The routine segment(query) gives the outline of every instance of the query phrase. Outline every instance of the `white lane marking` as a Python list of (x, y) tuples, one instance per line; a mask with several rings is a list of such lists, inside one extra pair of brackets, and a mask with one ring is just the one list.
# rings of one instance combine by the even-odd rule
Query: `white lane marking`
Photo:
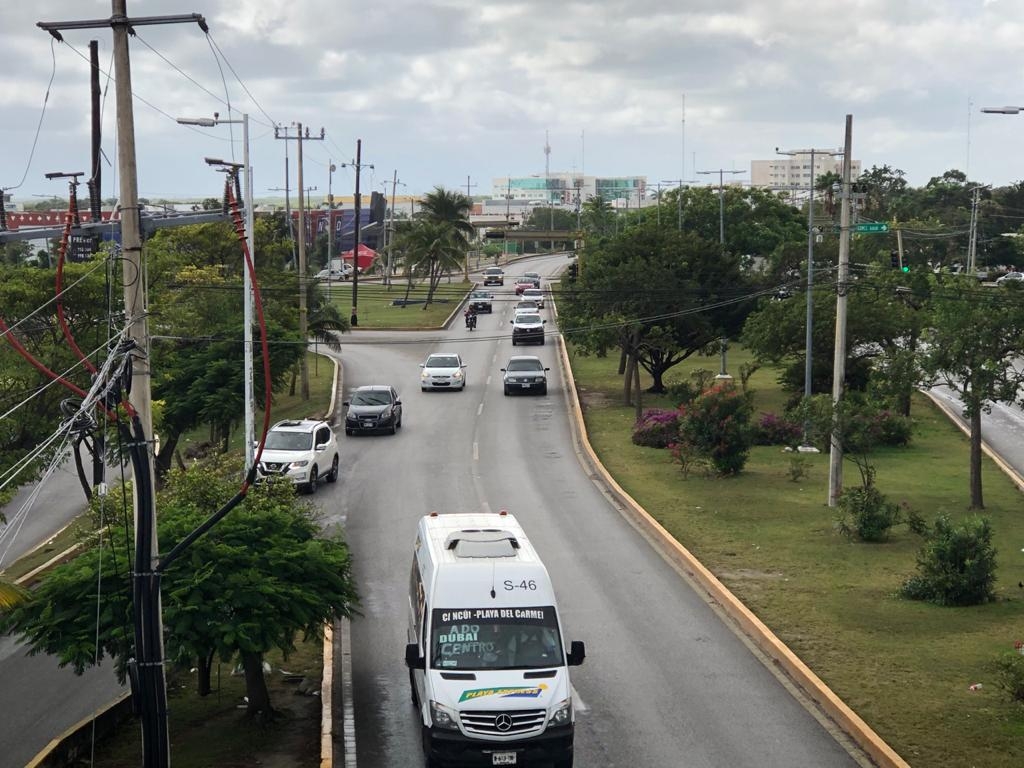
[(490, 385), (492, 380), (492, 376), (490, 375), (489, 374), (486, 380), (486, 385), (488, 386)]
[(492, 363), (497, 361), (497, 356), (496, 351), (492, 357)]
[(484, 404), (481, 402), (478, 406), (477, 414), (478, 418), (482, 413), (482, 409), (483, 411)]
[(479, 449), (478, 442), (474, 441), (473, 446), (473, 461), (479, 461)]
[(583, 701), (574, 685), (570, 684), (573, 700), (573, 707), (577, 713), (584, 714), (589, 711), (589, 707)]

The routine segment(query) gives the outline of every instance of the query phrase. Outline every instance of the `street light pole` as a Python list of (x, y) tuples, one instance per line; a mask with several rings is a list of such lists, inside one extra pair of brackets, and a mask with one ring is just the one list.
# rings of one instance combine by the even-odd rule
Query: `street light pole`
[(724, 246), (724, 173), (737, 174), (743, 173), (745, 171), (720, 169), (715, 170), (703, 171), (697, 171), (698, 174), (705, 175), (718, 173), (719, 177), (719, 186), (718, 184), (720, 207), (720, 244)]
[[(243, 294), (244, 394), (244, 422), (245, 468), (247, 474), (251, 468), (254, 460), (254, 419), (253, 346), (253, 293), (251, 276), (247, 266), (243, 263)], [(255, 269), (254, 209), (253, 202), (253, 181), (250, 160), (249, 129), (249, 117), (247, 113), (243, 113), (241, 120), (221, 120), (216, 112), (213, 118), (177, 118), (179, 124), (211, 127), (221, 124), (241, 124), (243, 133), (243, 163), (245, 171), (245, 217), (246, 237), (250, 258)]]
[[(815, 181), (815, 154), (824, 154), (832, 156), (843, 154), (841, 150), (817, 149), (782, 151), (776, 148), (776, 154), (793, 157), (810, 154), (810, 173), (808, 215), (808, 246), (806, 298), (805, 343), (805, 375), (804, 398), (809, 399), (812, 395), (813, 305), (813, 284), (814, 274), (813, 269), (814, 241), (816, 233), (813, 222)], [(805, 421), (803, 425), (803, 436), (802, 445), (797, 449), (803, 452), (818, 452), (808, 441), (809, 424)]]

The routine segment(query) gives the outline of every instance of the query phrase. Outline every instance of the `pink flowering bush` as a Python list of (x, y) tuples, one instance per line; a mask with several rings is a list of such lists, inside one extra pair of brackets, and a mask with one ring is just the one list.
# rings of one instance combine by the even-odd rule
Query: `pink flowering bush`
[(632, 442), (637, 445), (656, 448), (665, 448), (678, 440), (678, 432), (679, 414), (677, 410), (649, 409), (644, 411), (641, 417), (634, 425), (632, 436)]

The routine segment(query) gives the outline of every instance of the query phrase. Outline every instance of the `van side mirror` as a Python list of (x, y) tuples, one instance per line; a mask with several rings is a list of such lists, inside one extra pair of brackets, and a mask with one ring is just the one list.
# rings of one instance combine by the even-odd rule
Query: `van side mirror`
[[(566, 663), (569, 666), (578, 666), (582, 664), (586, 656), (584, 641), (572, 641)], [(411, 646), (414, 647), (418, 650), (418, 646)]]
[(407, 666), (411, 669), (425, 669), (425, 658), (420, 655), (418, 643), (406, 644), (405, 655), (405, 661)]

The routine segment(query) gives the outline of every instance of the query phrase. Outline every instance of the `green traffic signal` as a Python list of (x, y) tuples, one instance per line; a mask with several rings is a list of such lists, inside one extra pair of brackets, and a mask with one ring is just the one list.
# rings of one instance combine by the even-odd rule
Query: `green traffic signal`
[(904, 273), (908, 273), (909, 271), (909, 266), (905, 265), (901, 267), (901, 271)]

